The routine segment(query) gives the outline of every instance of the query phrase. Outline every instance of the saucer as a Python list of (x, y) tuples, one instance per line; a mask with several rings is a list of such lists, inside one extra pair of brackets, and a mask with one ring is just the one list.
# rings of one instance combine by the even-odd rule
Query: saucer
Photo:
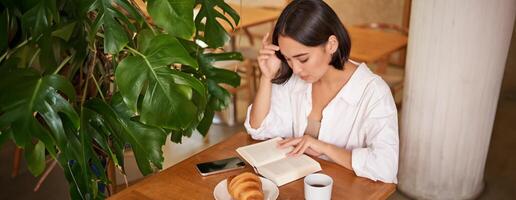
[[(275, 200), (278, 198), (279, 194), (279, 190), (277, 186), (271, 181), (262, 177), (260, 177), (260, 179), (262, 183), (262, 189), (264, 193), (264, 199), (271, 200)], [(227, 185), (227, 179), (223, 179), (225, 180), (220, 181), (216, 186), (213, 193), (216, 200), (233, 200), (233, 199), (228, 192)]]

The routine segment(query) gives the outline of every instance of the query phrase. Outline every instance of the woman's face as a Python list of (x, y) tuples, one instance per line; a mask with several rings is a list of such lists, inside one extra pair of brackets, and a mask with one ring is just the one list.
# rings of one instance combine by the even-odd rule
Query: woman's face
[(278, 44), (280, 48), (280, 51), (285, 58), (289, 66), (293, 71), (293, 73), (297, 75), (302, 79), (307, 82), (312, 83), (318, 81), (328, 70), (328, 69), (333, 66), (329, 65), (331, 58), (331, 53), (333, 48), (329, 47), (329, 43), (322, 45), (314, 47), (306, 46), (289, 37), (280, 35), (278, 39)]

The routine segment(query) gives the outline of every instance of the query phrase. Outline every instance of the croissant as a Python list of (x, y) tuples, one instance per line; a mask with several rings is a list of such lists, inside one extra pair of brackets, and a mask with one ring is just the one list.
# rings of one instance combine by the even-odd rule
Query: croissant
[(263, 200), (264, 196), (262, 188), (262, 184), (260, 178), (256, 175), (249, 172), (245, 172), (237, 176), (232, 176), (228, 177), (227, 186), (229, 194), (236, 200)]

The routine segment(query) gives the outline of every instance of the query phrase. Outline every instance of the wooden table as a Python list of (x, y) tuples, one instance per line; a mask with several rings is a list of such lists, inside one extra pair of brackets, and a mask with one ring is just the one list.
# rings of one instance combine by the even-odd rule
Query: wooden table
[[(237, 156), (235, 149), (238, 147), (248, 145), (257, 142), (253, 140), (245, 133), (238, 133), (226, 140), (207, 149), (173, 166), (154, 175), (148, 176), (145, 179), (114, 195), (109, 199), (116, 200), (125, 200), (168, 199), (213, 199), (213, 191), (215, 186), (221, 181), (232, 175), (241, 173), (245, 171), (253, 171), (248, 165), (245, 169), (204, 177), (199, 174), (195, 167), (197, 163)], [(395, 191), (395, 185), (372, 181), (367, 179), (358, 177), (351, 171), (334, 163), (316, 158), (320, 163), (322, 168), (322, 172), (330, 176), (334, 179), (334, 185), (331, 199), (385, 199)], [(303, 178), (279, 187), (280, 193), (278, 199), (304, 199), (303, 184)]]
[[(240, 6), (239, 4), (229, 4), (240, 16), (240, 21), (236, 29), (237, 30), (262, 24), (275, 21), (279, 16), (281, 14), (281, 10), (277, 9), (272, 9), (256, 7), (249, 7), (244, 5)], [(232, 32), (231, 27), (226, 21), (222, 20), (221, 23), (228, 32)]]
[(350, 56), (352, 60), (364, 62), (369, 63), (378, 63), (382, 66), (377, 71), (377, 73), (382, 74), (385, 72), (383, 68), (387, 66), (388, 56), (394, 52), (399, 50), (407, 46), (407, 36), (399, 33), (393, 32), (388, 32), (380, 30), (354, 27), (351, 26), (346, 28), (350, 35), (352, 44)]

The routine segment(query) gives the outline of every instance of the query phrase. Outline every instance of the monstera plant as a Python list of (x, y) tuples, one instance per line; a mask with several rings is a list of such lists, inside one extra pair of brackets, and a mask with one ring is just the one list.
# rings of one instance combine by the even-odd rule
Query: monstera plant
[(109, 181), (106, 174), (106, 165), (113, 164), (124, 174), (124, 150), (129, 146), (134, 153), (140, 171), (145, 175), (162, 168), (163, 157), (161, 149), (170, 134), (172, 142), (181, 142), (181, 138), (196, 132), (205, 135), (210, 127), (215, 111), (223, 109), (230, 102), (229, 94), (220, 84), (227, 84), (235, 87), (240, 84), (240, 77), (235, 72), (213, 67), (213, 63), (222, 60), (242, 60), (238, 52), (224, 52), (219, 49), (230, 39), (223, 24), (233, 27), (239, 22), (239, 15), (222, 0), (148, 0), (145, 4), (140, 0), (1, 0), (0, 5), (0, 145), (9, 139), (24, 150), (24, 155), (31, 173), (38, 177), (45, 169), (46, 158), (55, 159), (64, 172), (69, 183), (71, 198), (76, 199), (101, 199), (106, 197), (102, 189)]

